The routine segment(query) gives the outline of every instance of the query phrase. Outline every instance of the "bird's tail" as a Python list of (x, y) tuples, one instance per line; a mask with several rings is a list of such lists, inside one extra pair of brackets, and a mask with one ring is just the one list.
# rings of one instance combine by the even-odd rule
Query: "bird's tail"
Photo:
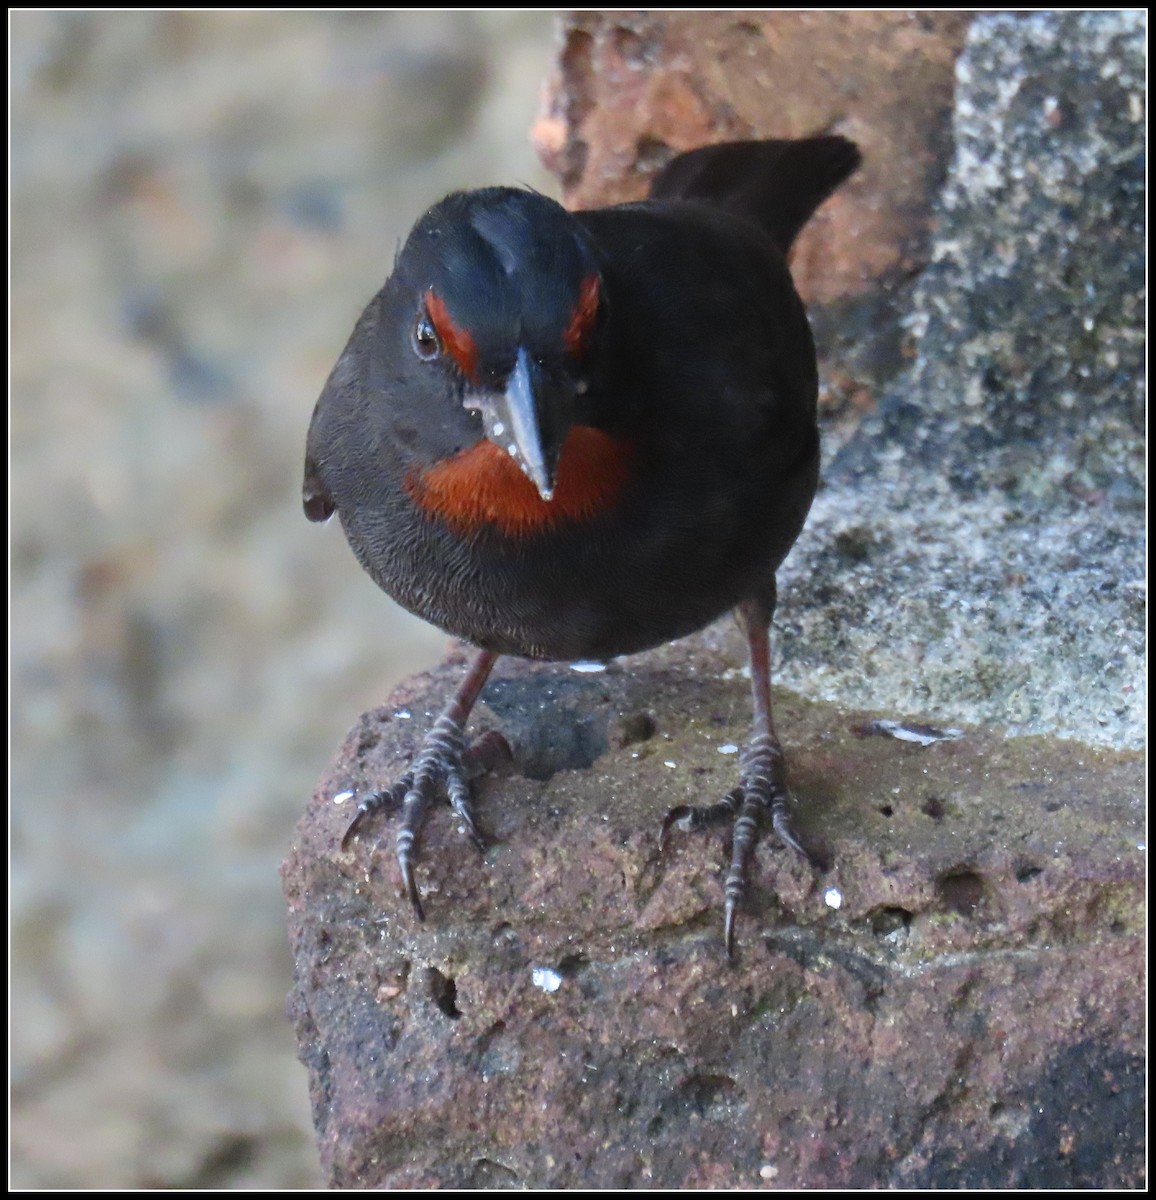
[(689, 151), (676, 157), (659, 172), (651, 185), (650, 198), (700, 200), (726, 209), (756, 223), (768, 233), (784, 253), (819, 205), (858, 168), (862, 158), (856, 144), (841, 136), (833, 135), (794, 140), (769, 140), (722, 143)]

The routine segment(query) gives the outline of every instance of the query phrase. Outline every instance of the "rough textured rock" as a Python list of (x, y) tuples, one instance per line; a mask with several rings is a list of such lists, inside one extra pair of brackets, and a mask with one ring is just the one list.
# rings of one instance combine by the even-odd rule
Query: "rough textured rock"
[(932, 264), (919, 282), (909, 323), (918, 349), (912, 366), (824, 474), (826, 485), (783, 576), (791, 599), (783, 625), (784, 677), (806, 693), (854, 703), (934, 710), (948, 719), (990, 724), (1015, 733), (1052, 732), (1110, 745), (1139, 746), (1146, 738), (1144, 539), (1145, 30), (1142, 13), (1095, 13), (977, 17), (959, 64), (954, 126), (955, 154), (939, 209)]
[[(743, 740), (750, 711), (737, 633), (721, 629), (591, 675), (506, 660), (483, 696), (477, 727), (495, 725), (517, 698), (516, 771), (479, 782), (482, 820), (498, 841), (483, 859), (458, 832), (447, 808), (436, 811), (427, 830), (420, 871), (428, 921), (418, 926), (398, 885), (389, 820), (344, 853), (338, 847), (352, 808), (333, 797), (397, 775), (461, 668), (461, 661), (410, 684), (355, 728), (300, 826), (285, 872), (298, 984), (290, 1003), (311, 1085), (324, 1171), (337, 1186), (734, 1187), (1138, 1186), (1144, 1163), (1144, 882), (1142, 757), (1040, 739), (1002, 740), (985, 730), (927, 747), (853, 734), (861, 715), (781, 696), (778, 719), (787, 741), (802, 837), (826, 869), (817, 871), (769, 841), (760, 848), (757, 882), (740, 925), (740, 959), (729, 968), (720, 943), (725, 837), (680, 838), (660, 857), (657, 826), (667, 805), (710, 798), (731, 785), (737, 759), (719, 750)], [(559, 706), (585, 715), (586, 744), (558, 744)], [(591, 743), (604, 749), (584, 768)]]

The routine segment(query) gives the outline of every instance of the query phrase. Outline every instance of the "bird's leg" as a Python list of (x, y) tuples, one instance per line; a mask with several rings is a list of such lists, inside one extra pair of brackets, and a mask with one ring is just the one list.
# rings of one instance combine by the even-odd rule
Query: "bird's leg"
[(747, 889), (750, 859), (758, 840), (761, 822), (767, 814), (778, 837), (807, 858), (807, 854), (790, 826), (790, 801), (783, 754), (773, 723), (770, 672), (769, 616), (766, 605), (750, 600), (739, 606), (736, 613), (748, 639), (754, 712), (752, 736), (740, 761), (740, 783), (719, 802), (710, 806), (678, 806), (667, 812), (662, 829), (662, 846), (666, 844), (671, 830), (695, 831), (729, 821), (733, 822), (731, 861), (725, 884), (724, 938), (728, 957), (733, 957), (735, 921), (738, 906)]
[(396, 837), (396, 855), (408, 896), (419, 921), (425, 918), (414, 874), (415, 845), (439, 785), (443, 787), (451, 805), (479, 850), (485, 850), (486, 842), (476, 823), (469, 785), (471, 778), (513, 757), (503, 735), (492, 730), (467, 746), (464, 730), (473, 707), (499, 655), (480, 650), (461, 685), (426, 736), (410, 769), (390, 788), (373, 792), (363, 799), (341, 842), (343, 851), (362, 828), (367, 818), (384, 808), (402, 807), (402, 821)]

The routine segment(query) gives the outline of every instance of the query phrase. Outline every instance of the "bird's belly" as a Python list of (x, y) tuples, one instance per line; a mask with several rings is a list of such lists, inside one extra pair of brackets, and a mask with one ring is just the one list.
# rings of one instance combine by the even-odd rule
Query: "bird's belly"
[(383, 589), (413, 613), (454, 635), (496, 652), (540, 659), (606, 658), (646, 649), (698, 630), (751, 594), (774, 573), (797, 529), (785, 540), (774, 524), (749, 513), (708, 512), (700, 507), (685, 509), (677, 521), (640, 512), (610, 521), (580, 524), (533, 536), (509, 538), (494, 529), (466, 539), (436, 522), (395, 511), (387, 522), (364, 521), (364, 509), (353, 522), (345, 520), (346, 533), (363, 566)]
[(695, 631), (735, 604), (744, 588), (726, 586), (727, 581), (694, 579), (670, 570), (632, 571), (612, 561), (590, 572), (547, 556), (535, 564), (496, 564), (488, 557), (483, 563), (467, 567), (460, 578), (472, 580), (463, 588), (451, 576), (425, 581), (417, 593), (404, 586), (394, 595), (419, 615), (451, 633), (496, 652), (541, 659), (598, 659), (640, 651)]

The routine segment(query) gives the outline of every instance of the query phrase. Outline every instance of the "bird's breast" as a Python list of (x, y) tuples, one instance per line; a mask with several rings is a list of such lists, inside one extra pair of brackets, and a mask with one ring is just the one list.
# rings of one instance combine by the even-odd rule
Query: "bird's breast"
[(486, 439), (450, 458), (421, 470), (412, 470), (405, 476), (405, 487), (412, 500), (425, 513), (439, 519), (460, 534), (469, 534), (490, 525), (510, 537), (523, 537), (555, 527), (591, 519), (612, 510), (630, 476), (633, 454), (629, 443), (592, 426), (574, 426), (568, 434), (558, 462), (556, 487), (552, 498), (546, 501), (510, 455)]

